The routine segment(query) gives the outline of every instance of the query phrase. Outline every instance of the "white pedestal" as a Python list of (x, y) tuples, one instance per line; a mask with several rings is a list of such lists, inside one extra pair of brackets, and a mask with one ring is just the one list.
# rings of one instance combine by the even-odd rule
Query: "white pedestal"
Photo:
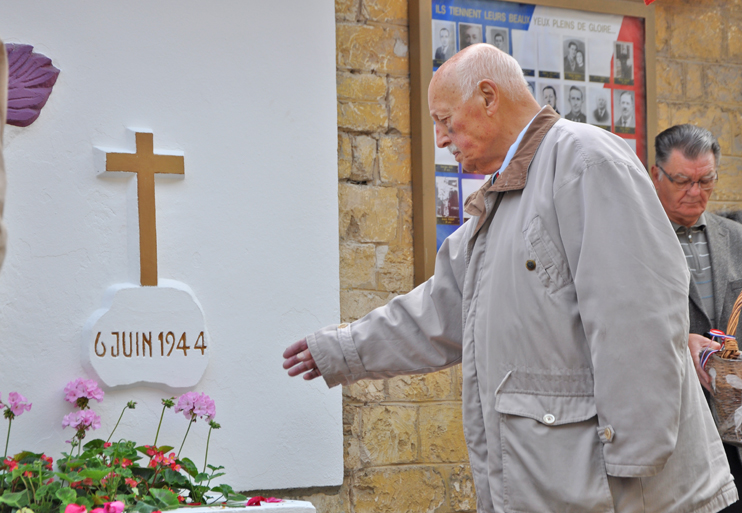
[(175, 513), (259, 513), (263, 512), (280, 513), (316, 513), (316, 510), (312, 503), (305, 501), (286, 500), (279, 503), (263, 503), (259, 506), (230, 507), (214, 506), (197, 507), (181, 508), (173, 511)]

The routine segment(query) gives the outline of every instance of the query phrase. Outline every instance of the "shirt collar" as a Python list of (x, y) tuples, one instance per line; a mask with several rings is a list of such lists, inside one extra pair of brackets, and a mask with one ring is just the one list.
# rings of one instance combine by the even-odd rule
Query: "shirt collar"
[[(693, 226), (690, 227), (691, 230), (704, 230), (706, 226), (705, 212), (701, 214), (701, 215)], [(684, 226), (671, 221), (673, 228), (676, 233), (683, 234), (687, 232), (688, 228)]]
[(515, 141), (510, 147), (500, 168), (493, 174), (491, 179), (491, 183), (493, 183), (499, 174), (506, 169), (516, 152), (526, 132), (532, 123), (535, 118), (539, 115), (541, 111), (538, 112), (529, 122), (523, 129), (520, 133)]

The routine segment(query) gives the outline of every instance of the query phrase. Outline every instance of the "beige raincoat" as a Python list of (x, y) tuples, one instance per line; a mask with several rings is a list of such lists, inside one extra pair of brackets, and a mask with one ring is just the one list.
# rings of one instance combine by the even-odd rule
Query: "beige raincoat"
[(462, 362), (464, 426), (480, 512), (663, 512), (714, 512), (738, 498), (722, 447), (687, 350), (689, 274), (682, 250), (640, 161), (624, 141), (599, 128), (563, 120), (548, 106), (534, 119), (509, 166), (492, 186), (488, 183), (467, 200), (467, 210), (475, 216), (445, 241), (438, 254), (434, 277), (405, 296), (401, 296), (352, 324), (328, 327), (306, 338), (312, 354), (329, 386), (370, 378), (430, 372)]

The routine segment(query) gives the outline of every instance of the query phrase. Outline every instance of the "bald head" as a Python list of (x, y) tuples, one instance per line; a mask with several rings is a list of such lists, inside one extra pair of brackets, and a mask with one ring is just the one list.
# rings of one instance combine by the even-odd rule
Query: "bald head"
[(457, 82), (457, 86), (462, 99), (467, 100), (474, 92), (478, 83), (485, 79), (492, 80), (506, 97), (513, 101), (523, 100), (526, 95), (530, 95), (527, 82), (517, 61), (508, 54), (489, 44), (480, 43), (468, 47), (459, 52), (443, 64), (435, 74), (431, 83), (431, 87), (439, 79), (449, 79), (454, 78)]
[(436, 123), (436, 142), (439, 147), (447, 147), (468, 172), (487, 174), (497, 170), (509, 147), (520, 132), (541, 108), (528, 90), (528, 85), (517, 62), (512, 57), (489, 44), (477, 44), (463, 50), (444, 63), (434, 75), (427, 93), (431, 115)]

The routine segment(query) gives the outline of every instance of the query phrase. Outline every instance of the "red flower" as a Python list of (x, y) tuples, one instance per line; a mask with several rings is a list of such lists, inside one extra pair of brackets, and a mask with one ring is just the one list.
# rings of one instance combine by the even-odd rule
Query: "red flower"
[(52, 467), (53, 462), (53, 458), (50, 457), (43, 454), (42, 454), (40, 458), (42, 460), (47, 463), (46, 467), (48, 470), (52, 470), (53, 466)]
[(125, 478), (125, 483), (131, 487), (133, 488), (137, 486), (138, 486), (139, 482), (132, 478)]
[(11, 458), (6, 458), (3, 462), (3, 464), (7, 467), (9, 471), (13, 471), (14, 470), (18, 467), (18, 463), (14, 460)]
[(262, 496), (256, 496), (251, 498), (247, 501), (246, 506), (260, 506), (261, 501), (266, 501), (266, 498)]
[(112, 443), (108, 442), (105, 442), (104, 444), (104, 448), (108, 448), (112, 446)]
[(28, 471), (24, 471), (23, 474), (26, 477), (33, 477), (33, 473), (34, 472), (26, 470)]

